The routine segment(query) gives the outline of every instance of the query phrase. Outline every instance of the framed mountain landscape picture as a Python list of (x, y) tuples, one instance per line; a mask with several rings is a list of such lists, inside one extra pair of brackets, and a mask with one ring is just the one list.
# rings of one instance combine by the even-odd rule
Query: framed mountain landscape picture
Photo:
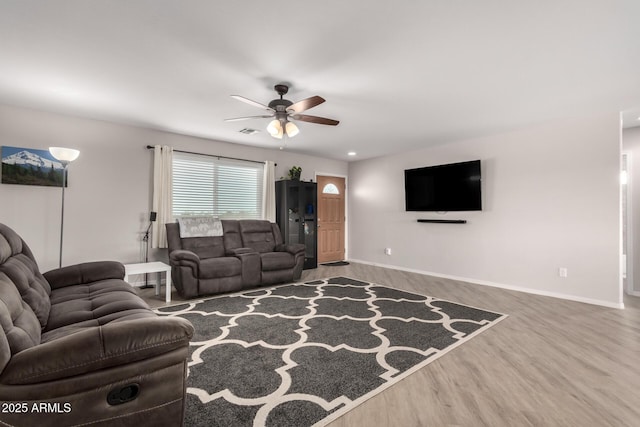
[(59, 161), (52, 157), (48, 150), (35, 149), (6, 146), (1, 146), (0, 156), (2, 160), (1, 175), (0, 181), (4, 184), (38, 185), (43, 186), (55, 186), (59, 187), (62, 185), (63, 169), (63, 165)]

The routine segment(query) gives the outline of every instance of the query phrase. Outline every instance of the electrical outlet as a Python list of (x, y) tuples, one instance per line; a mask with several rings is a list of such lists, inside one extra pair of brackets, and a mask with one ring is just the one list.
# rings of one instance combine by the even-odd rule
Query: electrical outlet
[(387, 255), (391, 255), (391, 248), (385, 248), (384, 252), (386, 256)]
[(568, 269), (564, 267), (560, 267), (558, 270), (558, 276), (564, 278), (568, 277)]

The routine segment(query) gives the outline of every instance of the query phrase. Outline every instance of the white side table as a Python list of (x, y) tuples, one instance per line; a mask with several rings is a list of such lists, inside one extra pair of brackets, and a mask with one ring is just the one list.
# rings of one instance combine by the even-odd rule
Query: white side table
[(160, 295), (162, 272), (165, 272), (166, 280), (166, 295), (165, 302), (171, 302), (171, 289), (172, 285), (171, 276), (171, 266), (168, 265), (162, 262), (149, 262), (147, 263), (124, 264), (125, 272), (124, 280), (128, 282), (129, 275), (134, 275), (152, 273), (157, 273), (157, 278), (155, 290), (155, 295)]

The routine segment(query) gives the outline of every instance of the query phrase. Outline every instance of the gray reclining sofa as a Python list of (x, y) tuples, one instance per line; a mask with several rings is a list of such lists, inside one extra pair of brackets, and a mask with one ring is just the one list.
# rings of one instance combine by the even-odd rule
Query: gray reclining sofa
[(299, 279), (303, 270), (305, 246), (301, 244), (284, 244), (278, 225), (265, 220), (222, 220), (223, 236), (181, 237), (179, 223), (166, 223), (170, 263), (172, 267), (172, 282), (182, 297), (187, 298), (239, 290), (257, 286), (295, 281)]
[(183, 424), (188, 346), (194, 328), (188, 321), (175, 317), (158, 317), (123, 279), (125, 270), (122, 264), (108, 261), (79, 264), (41, 274), (31, 251), (21, 237), (8, 227), (0, 223), (0, 401), (4, 410), (0, 411), (0, 425), (21, 426), (66, 426), (85, 425), (108, 426), (179, 426)]

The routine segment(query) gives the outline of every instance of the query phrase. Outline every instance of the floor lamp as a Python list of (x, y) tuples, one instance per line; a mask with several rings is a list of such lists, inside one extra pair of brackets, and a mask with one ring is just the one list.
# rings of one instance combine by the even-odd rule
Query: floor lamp
[[(149, 219), (149, 225), (143, 237), (143, 241), (145, 242), (145, 263), (148, 263), (149, 241), (151, 230), (153, 224), (156, 220), (157, 216), (157, 212), (151, 211)], [(145, 285), (141, 288), (148, 288), (148, 273), (145, 273)]]
[(59, 267), (62, 267), (63, 234), (64, 220), (64, 207), (65, 193), (67, 170), (69, 163), (77, 159), (80, 153), (78, 150), (68, 148), (56, 147), (49, 147), (50, 154), (63, 165), (62, 176), (62, 192), (61, 215), (60, 240), (59, 261)]

